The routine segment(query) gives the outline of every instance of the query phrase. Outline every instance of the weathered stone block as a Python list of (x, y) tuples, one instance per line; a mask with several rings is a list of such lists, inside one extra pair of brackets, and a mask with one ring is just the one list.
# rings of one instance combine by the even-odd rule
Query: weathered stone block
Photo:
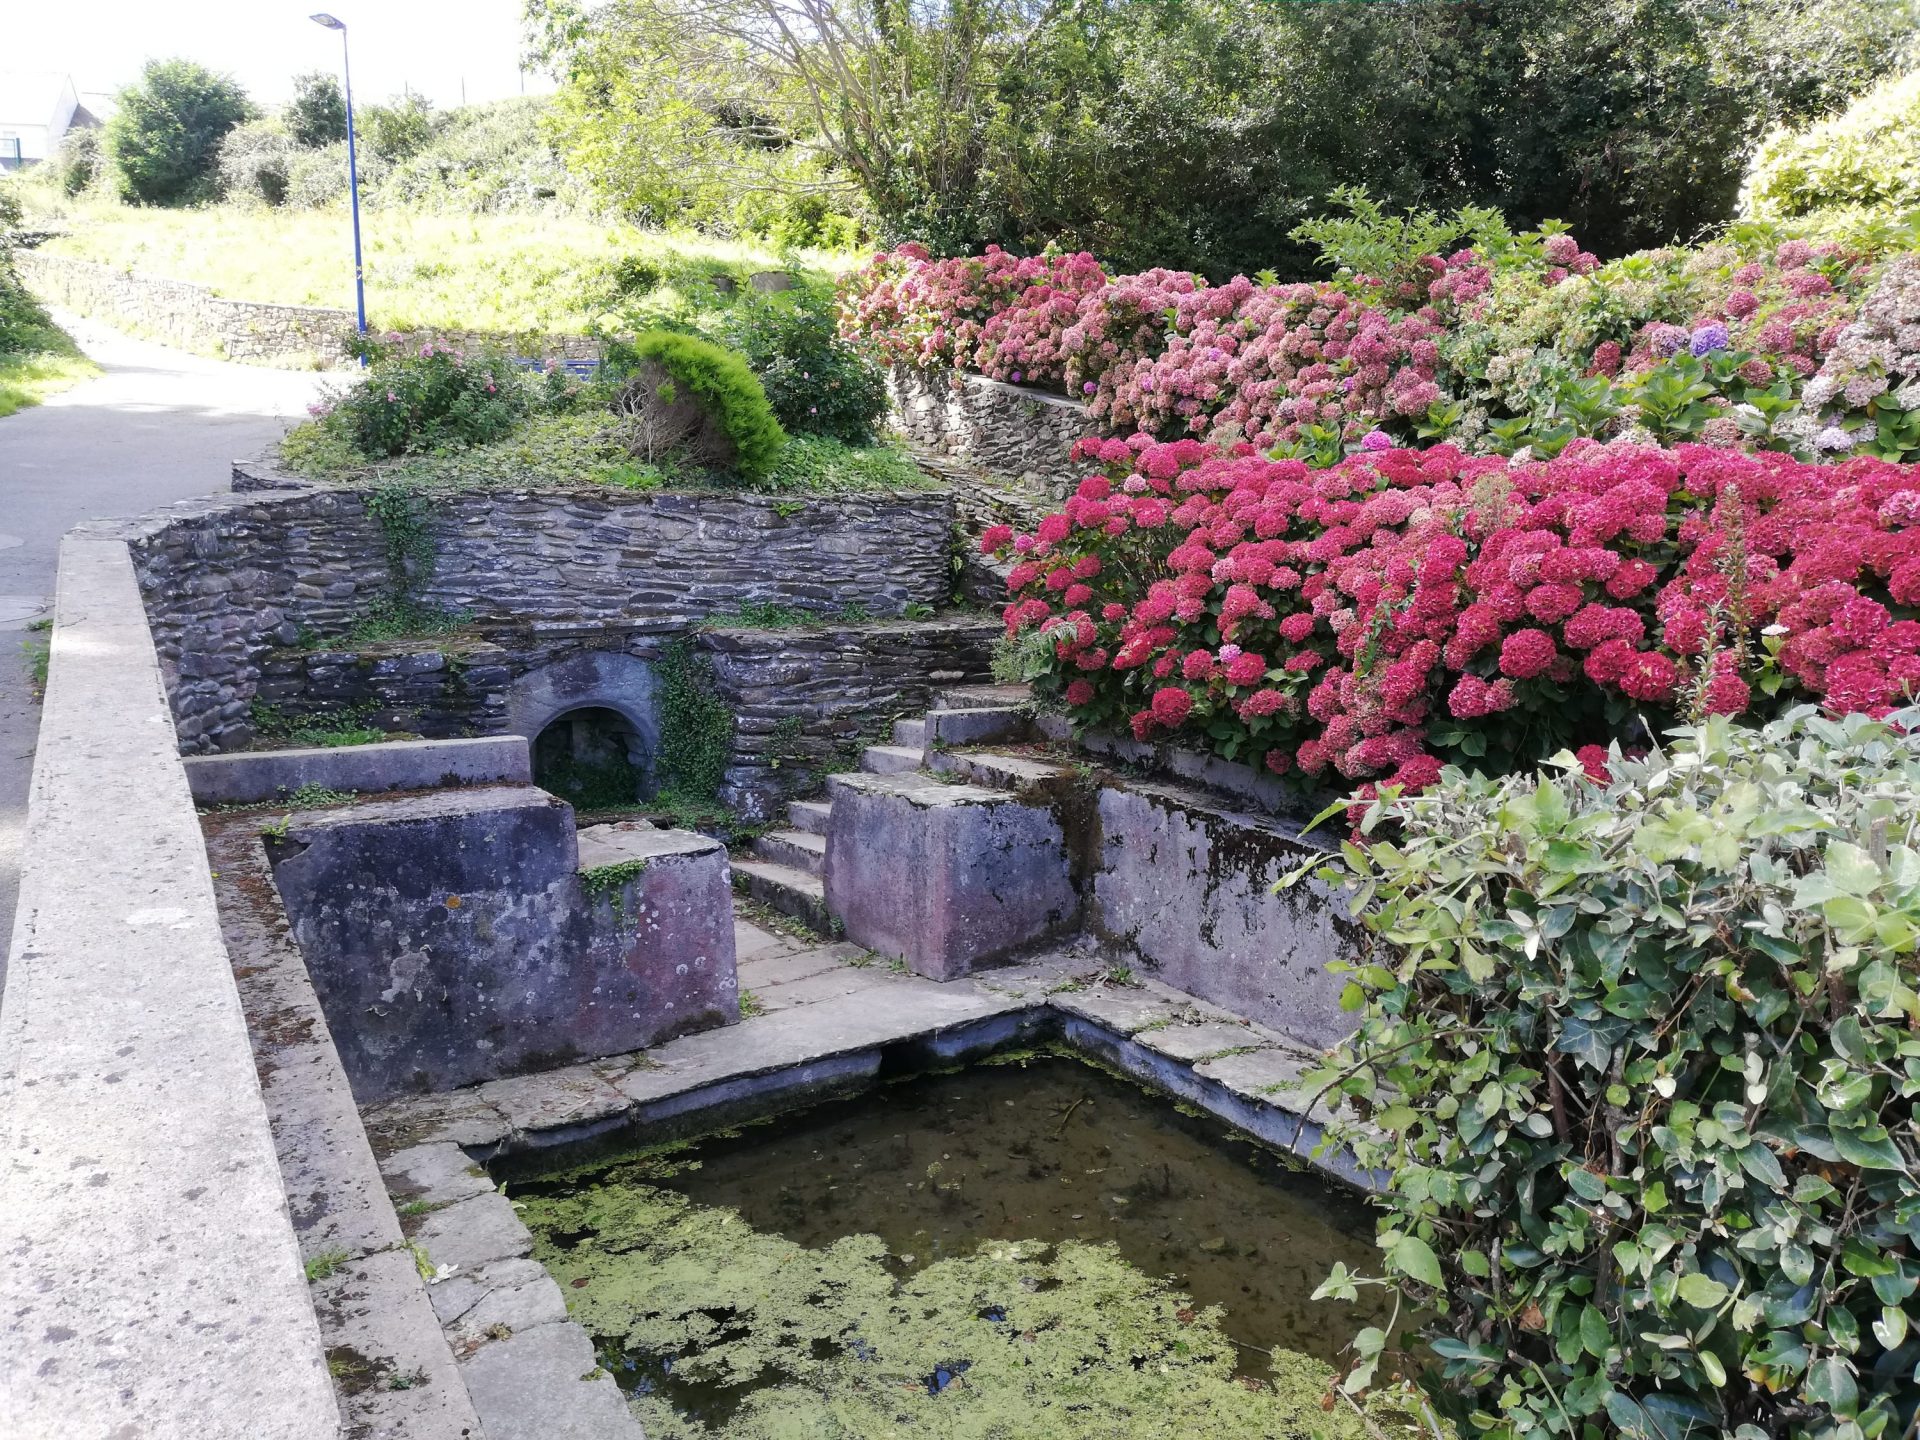
[(956, 978), (1077, 927), (1080, 915), (1061, 821), (1052, 808), (979, 787), (928, 785), (923, 776), (840, 776), (828, 831), (825, 884), (829, 909), (842, 920), (851, 942), (903, 960), (917, 973), (940, 981)]
[(512, 735), (490, 738), (390, 742), (351, 747), (303, 748), (187, 758), (184, 765), (195, 803), (202, 805), (254, 803), (284, 797), (310, 784), (337, 791), (371, 793), (477, 783), (530, 783), (531, 775), (526, 738)]
[(1133, 950), (1158, 979), (1317, 1048), (1348, 1034), (1354, 1021), (1337, 1004), (1344, 982), (1325, 967), (1354, 954), (1359, 934), (1341, 897), (1313, 879), (1275, 894), (1273, 883), (1322, 851), (1283, 822), (1227, 809), (1202, 795), (1174, 787), (1140, 783), (1101, 791), (1098, 807), (1100, 841), (1089, 904), (1089, 927), (1104, 940)]
[(446, 1089), (578, 1059), (641, 1049), (673, 1035), (738, 1019), (726, 852), (713, 840), (676, 831), (649, 832), (642, 870), (589, 889), (578, 874), (571, 808), (536, 789), (481, 787), (302, 813), (270, 845), (277, 885), (357, 1097), (363, 1104), (411, 1091)]

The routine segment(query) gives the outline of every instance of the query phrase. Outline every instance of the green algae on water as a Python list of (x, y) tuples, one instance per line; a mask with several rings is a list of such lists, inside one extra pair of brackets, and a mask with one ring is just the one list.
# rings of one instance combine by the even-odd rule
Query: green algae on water
[[(864, 1440), (924, 1434), (951, 1440), (1150, 1440), (1179, 1433), (1229, 1440), (1298, 1436), (1363, 1437), (1366, 1431), (1348, 1410), (1325, 1411), (1335, 1372), (1321, 1361), (1281, 1351), (1264, 1380), (1236, 1376), (1236, 1348), (1222, 1331), (1218, 1307), (1195, 1310), (1183, 1293), (1127, 1264), (1110, 1244), (997, 1242), (905, 1274), (876, 1236), (849, 1236), (816, 1250), (753, 1229), (734, 1211), (701, 1205), (628, 1176), (574, 1197), (526, 1201), (521, 1214), (537, 1237), (536, 1254), (560, 1283), (575, 1318), (601, 1341), (608, 1366), (634, 1394), (633, 1406), (652, 1440)], [(1391, 1413), (1373, 1417), (1384, 1429), (1412, 1432)]]
[[(1307, 1298), (1334, 1258), (1364, 1264), (1363, 1206), (1123, 1082), (1067, 1059), (1037, 1057), (1024, 1065), (912, 1080), (734, 1133), (544, 1177), (513, 1190), (545, 1263), (630, 1397), (652, 1440), (907, 1440), (1142, 1440), (1365, 1435), (1361, 1420), (1331, 1397), (1332, 1359), (1364, 1315)], [(1368, 1419), (1394, 1440), (1419, 1427), (1379, 1403)]]

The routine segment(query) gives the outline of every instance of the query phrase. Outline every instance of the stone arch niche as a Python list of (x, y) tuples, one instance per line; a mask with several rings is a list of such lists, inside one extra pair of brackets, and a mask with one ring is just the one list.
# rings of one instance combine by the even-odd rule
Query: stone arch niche
[[(525, 736), (534, 755), (536, 783), (562, 775), (609, 771), (622, 758), (632, 772), (633, 795), (623, 797), (627, 802), (653, 794), (659, 738), (657, 679), (649, 663), (619, 652), (584, 651), (527, 673), (514, 683), (508, 694), (506, 731)], [(565, 798), (579, 799), (563, 786), (547, 785)]]

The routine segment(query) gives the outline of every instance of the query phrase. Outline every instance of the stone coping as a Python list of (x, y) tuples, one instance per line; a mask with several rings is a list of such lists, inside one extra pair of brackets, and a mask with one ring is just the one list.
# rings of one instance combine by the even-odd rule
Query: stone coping
[(0, 1393), (9, 1434), (219, 1440), (332, 1440), (340, 1423), (232, 972), (220, 932), (206, 858), (127, 544), (72, 535), (62, 544), (49, 676), (34, 771), (20, 897), (0, 1018)]
[(512, 734), (488, 737), (380, 742), (355, 746), (293, 748), (185, 758), (183, 762), (193, 801), (201, 806), (273, 802), (309, 785), (335, 791), (362, 793), (425, 789), (449, 784), (532, 783), (527, 737)]

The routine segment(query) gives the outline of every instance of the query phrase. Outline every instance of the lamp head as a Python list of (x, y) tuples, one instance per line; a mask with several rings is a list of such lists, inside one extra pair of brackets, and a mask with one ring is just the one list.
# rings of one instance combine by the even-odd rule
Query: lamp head
[(344, 23), (333, 16), (324, 12), (311, 15), (310, 19), (315, 23), (332, 30), (344, 31), (346, 27)]

